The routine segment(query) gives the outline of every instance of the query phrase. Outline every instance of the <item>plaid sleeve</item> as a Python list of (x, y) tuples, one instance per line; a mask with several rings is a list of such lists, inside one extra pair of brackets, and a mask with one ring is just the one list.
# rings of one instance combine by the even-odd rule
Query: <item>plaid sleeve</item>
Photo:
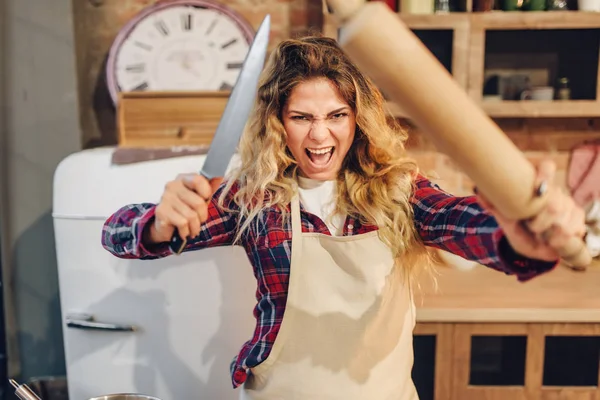
[(507, 274), (514, 275), (522, 282), (553, 269), (558, 263), (531, 259), (520, 255), (513, 250), (494, 217), (489, 214), (479, 205), (475, 196), (457, 197), (443, 191), (440, 187), (420, 175), (415, 182), (415, 190), (411, 201), (414, 209), (415, 225), (420, 236), (426, 245), (441, 249)]
[[(102, 233), (102, 245), (107, 251), (120, 258), (151, 259), (161, 258), (173, 254), (167, 243), (150, 246), (144, 245), (141, 240), (144, 229), (153, 222), (156, 205), (151, 203), (127, 205), (119, 209), (105, 221)], [(198, 237), (189, 240), (184, 251), (195, 250), (208, 247), (214, 247), (232, 244), (237, 229), (236, 214), (224, 210), (217, 205), (218, 198), (224, 189), (225, 183), (223, 183), (213, 196), (208, 208), (208, 219), (203, 225)], [(227, 196), (224, 203), (233, 208), (233, 203), (231, 199), (235, 191), (235, 186)]]

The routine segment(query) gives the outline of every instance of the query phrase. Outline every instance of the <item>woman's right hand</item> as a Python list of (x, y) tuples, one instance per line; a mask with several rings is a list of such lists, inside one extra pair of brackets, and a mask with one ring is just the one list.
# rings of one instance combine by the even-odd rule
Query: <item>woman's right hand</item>
[(154, 223), (150, 226), (144, 241), (149, 244), (156, 244), (170, 241), (176, 229), (180, 238), (192, 238), (199, 235), (202, 223), (206, 221), (208, 214), (208, 204), (214, 191), (220, 182), (209, 181), (201, 175), (192, 173), (180, 175), (175, 179), (167, 183), (160, 202), (156, 207)]

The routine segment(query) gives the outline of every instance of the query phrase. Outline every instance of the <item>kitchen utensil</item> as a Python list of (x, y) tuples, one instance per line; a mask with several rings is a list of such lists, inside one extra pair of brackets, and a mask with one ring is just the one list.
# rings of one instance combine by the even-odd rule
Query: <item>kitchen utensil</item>
[(11, 385), (15, 388), (15, 393), (18, 398), (22, 400), (42, 400), (33, 391), (25, 384), (21, 384), (17, 383), (14, 379), (10, 379), (9, 381)]
[[(223, 177), (234, 153), (255, 100), (258, 80), (264, 65), (270, 33), (270, 15), (267, 15), (261, 24), (253, 41), (237, 79), (215, 133), (202, 168), (200, 174), (209, 180)], [(181, 238), (176, 232), (173, 236), (170, 245), (171, 250), (177, 254), (181, 253), (187, 243), (187, 238)], [(385, 4), (379, 4), (387, 8)]]
[[(474, 182), (480, 192), (506, 217), (517, 220), (524, 220), (537, 216), (548, 199), (547, 192), (541, 193), (536, 188), (536, 170), (516, 146), (462, 88), (454, 78), (397, 15), (378, 2), (366, 2), (362, 0), (327, 0), (328, 6), (339, 26), (339, 43), (344, 50), (366, 74), (370, 76), (378, 87), (385, 88), (386, 94), (405, 111), (413, 123), (429, 136), (437, 150), (449, 156)], [(591, 263), (591, 257), (582, 239), (575, 237), (558, 250), (560, 255), (566, 262), (575, 266), (586, 267)]]
[(553, 87), (549, 86), (537, 86), (539, 87), (534, 87), (530, 89), (527, 89), (521, 92), (520, 99), (523, 100), (548, 101), (552, 101), (554, 98), (554, 93), (555, 91)]

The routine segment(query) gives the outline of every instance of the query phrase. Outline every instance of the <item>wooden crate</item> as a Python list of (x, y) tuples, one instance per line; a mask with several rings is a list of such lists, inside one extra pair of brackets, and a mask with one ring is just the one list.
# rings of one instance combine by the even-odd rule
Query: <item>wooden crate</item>
[(209, 146), (211, 142), (230, 95), (229, 91), (190, 92), (120, 92), (117, 108), (117, 119), (119, 146), (124, 147), (149, 148), (183, 146)]

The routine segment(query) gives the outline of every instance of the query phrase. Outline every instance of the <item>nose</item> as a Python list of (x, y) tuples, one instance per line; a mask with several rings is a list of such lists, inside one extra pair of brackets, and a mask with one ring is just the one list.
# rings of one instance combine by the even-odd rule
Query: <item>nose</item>
[(309, 134), (309, 138), (314, 141), (319, 143), (324, 141), (330, 134), (329, 129), (327, 125), (324, 121), (316, 120), (312, 123)]

